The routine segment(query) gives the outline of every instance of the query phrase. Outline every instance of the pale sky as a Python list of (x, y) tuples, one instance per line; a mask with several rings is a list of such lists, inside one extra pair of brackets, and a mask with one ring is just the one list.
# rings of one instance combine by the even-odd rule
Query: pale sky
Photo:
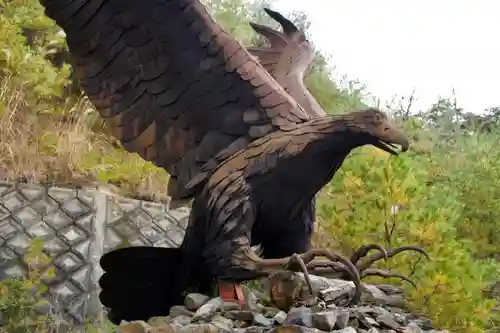
[(391, 100), (394, 95), (409, 95), (415, 87), (419, 107), (427, 108), (441, 96), (451, 96), (454, 88), (459, 105), (469, 112), (481, 112), (486, 108), (500, 104), (500, 1), (492, 0), (376, 0), (278, 0), (273, 8), (285, 14), (289, 11), (300, 10), (306, 11), (312, 23), (310, 32), (315, 45), (332, 56), (336, 76), (346, 75), (348, 79), (357, 79), (365, 84), (372, 94), (383, 100)]

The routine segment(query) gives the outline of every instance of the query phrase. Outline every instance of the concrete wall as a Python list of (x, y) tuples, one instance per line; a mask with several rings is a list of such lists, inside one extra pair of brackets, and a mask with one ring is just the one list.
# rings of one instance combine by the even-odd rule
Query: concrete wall
[(17, 183), (0, 182), (0, 280), (26, 274), (26, 266), (23, 257), (32, 238), (38, 236), (44, 239), (44, 251), (51, 256), (57, 273), (54, 279), (46, 282), (50, 292), (46, 295), (51, 305), (39, 311), (62, 313), (65, 321), (70, 321), (75, 324), (82, 323), (87, 314), (101, 314), (101, 306), (98, 300), (98, 280), (102, 274), (98, 262), (101, 255), (115, 248), (125, 240), (130, 246), (145, 245), (164, 247), (178, 247), (183, 238), (189, 214), (189, 209), (169, 210), (165, 204), (116, 197), (94, 189), (85, 190), (45, 185), (32, 185)]

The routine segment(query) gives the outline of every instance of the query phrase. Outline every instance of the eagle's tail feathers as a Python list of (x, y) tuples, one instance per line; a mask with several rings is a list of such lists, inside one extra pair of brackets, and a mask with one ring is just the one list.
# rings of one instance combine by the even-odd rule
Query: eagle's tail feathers
[(128, 247), (109, 252), (101, 258), (100, 263), (104, 273), (99, 282), (101, 290), (99, 297), (102, 304), (109, 309), (108, 316), (112, 323), (118, 324), (122, 321), (145, 320), (155, 316), (167, 316), (171, 306), (182, 303), (182, 290), (180, 276), (177, 272), (181, 264), (181, 250), (177, 248), (143, 247)]

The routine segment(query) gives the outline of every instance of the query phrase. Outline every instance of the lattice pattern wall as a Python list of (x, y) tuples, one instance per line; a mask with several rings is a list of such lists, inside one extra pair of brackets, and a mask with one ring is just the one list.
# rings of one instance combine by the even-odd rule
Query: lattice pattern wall
[(47, 297), (51, 305), (40, 312), (55, 311), (64, 314), (65, 319), (77, 324), (82, 322), (87, 314), (101, 311), (97, 295), (97, 281), (101, 274), (98, 261), (102, 254), (115, 248), (126, 240), (130, 246), (147, 245), (166, 247), (178, 247), (183, 239), (189, 213), (189, 209), (168, 210), (168, 205), (138, 200), (118, 198), (93, 189), (85, 190), (51, 186), (10, 183), (0, 183), (0, 280), (15, 276), (25, 275), (27, 266), (23, 259), (31, 239), (38, 236), (44, 239), (44, 251), (53, 258), (53, 263), (56, 268), (56, 277), (46, 282), (50, 292)]

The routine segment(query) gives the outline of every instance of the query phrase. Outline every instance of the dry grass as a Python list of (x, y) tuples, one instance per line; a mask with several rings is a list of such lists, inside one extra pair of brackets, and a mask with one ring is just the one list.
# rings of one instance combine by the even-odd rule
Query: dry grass
[(136, 154), (126, 152), (114, 140), (95, 128), (99, 128), (98, 123), (99, 117), (88, 101), (81, 99), (64, 113), (74, 115), (71, 120), (55, 116), (56, 112), (34, 109), (33, 103), (26, 103), (22, 87), (12, 85), (11, 80), (5, 79), (0, 82), (0, 178), (6, 180), (68, 184), (85, 187), (106, 186), (117, 194), (152, 200), (161, 201), (166, 199), (165, 191), (169, 176), (165, 171), (142, 159)]

